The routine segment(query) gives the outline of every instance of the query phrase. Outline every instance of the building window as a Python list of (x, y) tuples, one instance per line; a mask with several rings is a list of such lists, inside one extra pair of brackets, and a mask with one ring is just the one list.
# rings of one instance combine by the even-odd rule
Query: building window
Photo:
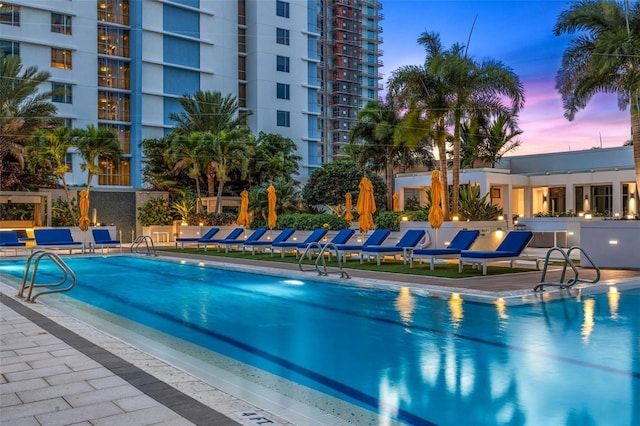
[(128, 62), (114, 59), (104, 58), (98, 58), (98, 85), (104, 87), (122, 89), (129, 89), (130, 85), (129, 74), (130, 67)]
[(98, 96), (98, 120), (121, 121), (129, 121), (130, 114), (129, 103), (129, 95), (124, 93), (99, 91)]
[(117, 163), (115, 163), (108, 158), (100, 157), (98, 161), (99, 168), (100, 170), (98, 174), (98, 182), (100, 185), (113, 186), (130, 186), (130, 163), (128, 159), (124, 159)]
[(0, 24), (3, 24), (15, 26), (20, 26), (20, 6), (13, 5), (5, 3), (1, 3), (0, 6)]
[(129, 0), (98, 0), (98, 21), (109, 22), (124, 25), (129, 25)]
[(288, 73), (290, 69), (290, 57), (280, 56), (278, 54), (277, 59), (277, 71), (282, 72), (286, 72)]
[(288, 18), (289, 18), (289, 3), (284, 1), (278, 0), (276, 2), (276, 15), (281, 17)]
[(61, 103), (72, 104), (72, 86), (69, 84), (55, 83), (51, 83), (52, 91), (52, 102)]
[(56, 13), (51, 13), (51, 30), (52, 32), (70, 35), (72, 34), (72, 16)]
[(51, 67), (56, 68), (65, 69), (69, 70), (72, 69), (72, 54), (71, 50), (66, 49), (52, 48), (51, 51)]
[(125, 57), (129, 57), (129, 31), (124, 29), (110, 27), (99, 25), (98, 28), (98, 53), (107, 55)]
[(290, 127), (290, 112), (288, 111), (282, 111), (278, 110), (277, 113), (277, 126), (282, 127)]
[(109, 128), (117, 135), (122, 151), (127, 154), (130, 153), (130, 133), (131, 133), (129, 125), (113, 124), (101, 124), (100, 127)]
[(289, 30), (280, 28), (276, 28), (276, 40), (278, 44), (289, 45)]
[(68, 152), (65, 156), (64, 164), (65, 168), (65, 170), (67, 173), (71, 173), (73, 170), (73, 161), (72, 163), (73, 158), (73, 154), (69, 153)]
[(20, 52), (20, 46), (18, 42), (9, 41), (5, 40), (0, 40), (0, 53), (9, 56), (19, 56)]
[(290, 99), (290, 86), (289, 84), (277, 83), (277, 98), (280, 99), (286, 99), (286, 100)]
[(591, 186), (591, 201), (592, 203), (591, 210), (605, 215), (606, 216), (611, 216), (613, 203), (612, 202), (612, 185), (602, 185), (600, 186)]

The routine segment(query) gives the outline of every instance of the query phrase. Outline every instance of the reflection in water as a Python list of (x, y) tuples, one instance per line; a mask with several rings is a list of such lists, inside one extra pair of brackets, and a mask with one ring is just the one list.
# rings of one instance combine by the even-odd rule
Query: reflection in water
[(618, 307), (619, 303), (620, 295), (616, 287), (610, 287), (607, 294), (609, 307), (612, 319), (618, 319)]
[(463, 301), (458, 293), (452, 293), (449, 302), (449, 306), (451, 314), (451, 320), (453, 324), (454, 328), (460, 327), (463, 317), (463, 306), (462, 308)]
[(583, 343), (589, 343), (589, 337), (594, 327), (594, 313), (595, 299), (586, 299), (583, 303), (584, 310), (583, 315), (583, 321), (581, 331)]
[(498, 314), (499, 319), (508, 319), (508, 315), (506, 313), (506, 306), (505, 302), (503, 298), (498, 298), (495, 303)]
[(402, 287), (396, 300), (394, 304), (400, 315), (402, 321), (405, 326), (411, 325), (413, 313), (415, 308), (415, 300), (408, 287)]

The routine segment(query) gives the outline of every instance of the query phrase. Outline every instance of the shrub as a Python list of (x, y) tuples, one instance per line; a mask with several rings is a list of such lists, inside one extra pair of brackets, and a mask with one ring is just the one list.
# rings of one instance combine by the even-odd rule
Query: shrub
[(138, 218), (142, 226), (163, 225), (171, 225), (174, 219), (174, 211), (169, 202), (169, 201), (161, 197), (159, 197), (150, 199), (137, 209), (139, 213)]
[(400, 218), (405, 214), (402, 212), (386, 211), (381, 213), (376, 217), (374, 221), (377, 229), (387, 229), (391, 231), (400, 231)]
[[(350, 225), (348, 223), (344, 218), (329, 214), (310, 214), (285, 214), (278, 216), (276, 227), (278, 229), (283, 229), (289, 227), (295, 228), (297, 230), (312, 230), (324, 227), (330, 230), (338, 230), (346, 228)], [(261, 226), (266, 226), (266, 220), (262, 219), (255, 219), (251, 224), (251, 228), (254, 229)]]
[(236, 222), (237, 216), (236, 214), (226, 212), (220, 213), (206, 213), (198, 214), (194, 212), (187, 216), (187, 224), (192, 226), (196, 226), (201, 223), (205, 226), (226, 226), (234, 224)]

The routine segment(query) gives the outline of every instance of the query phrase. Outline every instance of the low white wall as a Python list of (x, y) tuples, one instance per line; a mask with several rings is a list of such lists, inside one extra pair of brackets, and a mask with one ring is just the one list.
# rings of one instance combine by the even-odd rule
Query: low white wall
[[(551, 217), (535, 217), (531, 218), (520, 218), (517, 222), (521, 225), (525, 225), (527, 230), (538, 232), (561, 231), (566, 231), (566, 246), (580, 245), (581, 237), (580, 232), (581, 223), (585, 222), (585, 219), (578, 217), (559, 217), (555, 218)], [(599, 219), (593, 219), (593, 221), (599, 221)]]
[[(581, 226), (581, 238), (580, 245), (594, 261), (599, 268), (609, 268), (640, 269), (640, 221), (614, 220), (603, 220), (601, 221), (582, 221)], [(581, 254), (581, 265), (588, 265), (588, 261), (585, 256)]]

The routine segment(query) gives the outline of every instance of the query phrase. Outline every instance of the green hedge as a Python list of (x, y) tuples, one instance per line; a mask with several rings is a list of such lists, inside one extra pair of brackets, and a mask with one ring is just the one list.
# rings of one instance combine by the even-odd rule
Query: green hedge
[[(348, 222), (343, 218), (330, 214), (284, 214), (277, 217), (276, 229), (282, 229), (290, 227), (299, 230), (312, 230), (323, 227), (328, 227), (329, 230), (338, 230), (346, 228), (349, 226)], [(252, 222), (250, 227), (254, 229), (261, 226), (266, 226), (266, 221), (263, 219), (257, 219)]]

